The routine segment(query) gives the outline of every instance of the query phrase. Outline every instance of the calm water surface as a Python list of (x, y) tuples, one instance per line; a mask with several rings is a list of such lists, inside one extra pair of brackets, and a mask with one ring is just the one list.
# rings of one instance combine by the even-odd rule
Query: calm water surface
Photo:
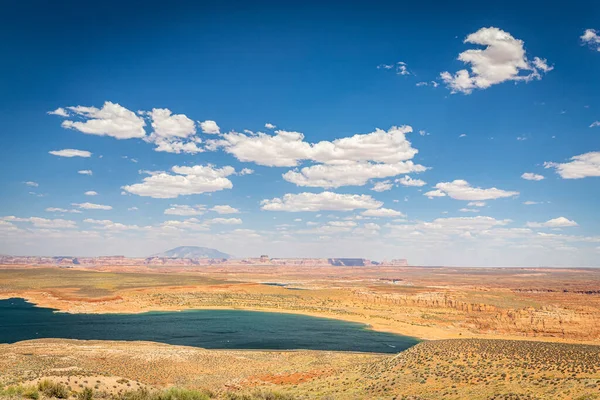
[(91, 340), (142, 340), (215, 349), (307, 349), (395, 353), (406, 349), (419, 342), (415, 338), (370, 330), (363, 324), (300, 315), (230, 310), (194, 310), (178, 312), (152, 312), (141, 314), (78, 314), (56, 313), (53, 309), (37, 307), (21, 299), (0, 300), (0, 343), (8, 343), (37, 338), (61, 338)]

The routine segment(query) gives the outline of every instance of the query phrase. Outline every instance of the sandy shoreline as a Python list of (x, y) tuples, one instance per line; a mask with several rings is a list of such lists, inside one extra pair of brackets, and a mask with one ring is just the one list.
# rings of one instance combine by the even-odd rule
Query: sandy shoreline
[(436, 327), (416, 326), (396, 321), (389, 323), (378, 321), (376, 317), (370, 318), (361, 318), (350, 315), (342, 316), (329, 313), (320, 313), (297, 310), (290, 310), (259, 307), (232, 307), (210, 306), (187, 308), (164, 306), (140, 309), (133, 309), (127, 304), (103, 304), (103, 302), (93, 302), (94, 307), (89, 309), (77, 307), (86, 302), (81, 300), (76, 302), (69, 300), (61, 300), (56, 298), (48, 293), (24, 292), (26, 293), (16, 293), (0, 294), (0, 300), (12, 298), (21, 298), (37, 307), (50, 308), (60, 312), (76, 314), (84, 313), (93, 314), (139, 314), (149, 312), (177, 312), (199, 310), (231, 310), (263, 312), (300, 315), (312, 317), (333, 319), (348, 322), (363, 324), (366, 329), (412, 337), (422, 341), (452, 339), (498, 339), (585, 344), (598, 345), (596, 341), (581, 341), (550, 337), (540, 337), (492, 334), (486, 334), (452, 332)]

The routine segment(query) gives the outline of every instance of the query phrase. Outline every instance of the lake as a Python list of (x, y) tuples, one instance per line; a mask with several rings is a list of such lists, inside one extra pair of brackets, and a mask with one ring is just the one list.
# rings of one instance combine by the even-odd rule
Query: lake
[(140, 314), (77, 314), (59, 313), (52, 309), (37, 307), (23, 299), (13, 298), (0, 301), (0, 343), (12, 343), (24, 340), (42, 338), (62, 338), (88, 340), (141, 340), (214, 349), (269, 349), (280, 350), (303, 349), (395, 353), (406, 349), (418, 343), (416, 338), (371, 330), (364, 324), (292, 314), (231, 310), (191, 310), (179, 312), (151, 312)]

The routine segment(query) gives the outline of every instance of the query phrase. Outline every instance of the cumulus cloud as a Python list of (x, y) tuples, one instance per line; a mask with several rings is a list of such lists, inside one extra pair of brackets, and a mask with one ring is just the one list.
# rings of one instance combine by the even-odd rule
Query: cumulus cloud
[(278, 130), (274, 135), (270, 135), (260, 132), (255, 135), (233, 132), (224, 134), (221, 140), (210, 141), (208, 145), (209, 149), (223, 148), (227, 153), (231, 154), (241, 161), (246, 162), (253, 162), (260, 165), (281, 167), (290, 166), (296, 166), (300, 160), (307, 159), (312, 146), (304, 141), (304, 137), (303, 133)]
[(403, 177), (395, 180), (395, 182), (400, 184), (404, 186), (415, 187), (420, 187), (426, 185), (426, 182), (422, 180), (418, 179), (414, 179), (407, 175)]
[(237, 209), (228, 205), (217, 205), (213, 207), (210, 210), (215, 212), (219, 214), (233, 214), (241, 212)]
[(396, 210), (384, 208), (377, 208), (375, 209), (371, 209), (364, 211), (361, 213), (363, 216), (372, 217), (401, 217), (405, 216), (403, 213)]
[(564, 217), (559, 217), (547, 221), (542, 223), (534, 222), (527, 222), (527, 226), (531, 228), (553, 228), (570, 227), (579, 226), (576, 222), (568, 219)]
[(379, 182), (376, 182), (372, 188), (370, 189), (377, 192), (389, 191), (388, 190), (392, 189), (393, 185), (391, 182), (392, 181), (383, 181)]
[(69, 157), (67, 158), (76, 157), (80, 157), (87, 158), (91, 157), (91, 152), (87, 151), (72, 149), (62, 149), (64, 150), (59, 150), (49, 151), (49, 155), (50, 154), (61, 157)]
[(143, 115), (148, 115), (152, 121), (153, 133), (145, 140), (156, 145), (155, 151), (160, 152), (177, 153), (175, 154), (184, 153), (194, 154), (205, 151), (197, 145), (203, 141), (195, 136), (196, 132), (196, 127), (195, 122), (183, 114), (172, 114), (171, 110), (167, 109), (158, 109), (154, 108), (149, 112), (142, 112)]
[(529, 81), (533, 79), (541, 79), (541, 74), (549, 71), (554, 68), (549, 66), (546, 60), (535, 56), (533, 63), (527, 59), (523, 41), (515, 38), (509, 33), (495, 27), (482, 28), (476, 32), (469, 35), (465, 38), (464, 43), (486, 46), (484, 49), (469, 49), (459, 54), (458, 60), (470, 66), (470, 71), (464, 68), (453, 74), (445, 71), (439, 75), (453, 93), (461, 92), (469, 95), (474, 89), (486, 89), (493, 85), (508, 81)]
[(526, 201), (522, 203), (525, 205), (533, 205), (542, 204), (541, 202), (531, 201)]
[(98, 193), (94, 191), (87, 191), (83, 194), (87, 196), (94, 196), (98, 195)]
[(270, 123), (266, 123), (265, 126), (265, 128), (270, 129), (275, 129), (276, 127), (276, 125)]
[(580, 37), (582, 44), (587, 45), (591, 48), (600, 51), (600, 36), (596, 30), (592, 29), (587, 29), (583, 32), (585, 33)]
[(70, 228), (76, 228), (76, 224), (75, 221), (62, 219), (49, 219), (37, 217), (31, 217), (23, 218), (12, 216), (8, 216), (1, 219), (5, 221), (16, 222), (29, 222), (34, 226), (38, 228), (57, 229)]
[(393, 164), (370, 163), (366, 162), (336, 165), (319, 164), (303, 168), (297, 171), (289, 171), (282, 175), (285, 180), (299, 186), (333, 188), (344, 186), (360, 186), (364, 185), (371, 179), (392, 177), (400, 174), (414, 172), (422, 172), (428, 169), (420, 164), (415, 164), (411, 161), (406, 161)]
[(178, 138), (183, 139), (193, 135), (196, 133), (195, 122), (183, 114), (173, 114), (168, 108), (160, 109), (154, 108), (148, 114), (152, 120), (153, 136), (163, 138)]
[(79, 170), (78, 173), (84, 175), (89, 175), (89, 176), (93, 175), (93, 171), (91, 170)]
[(342, 194), (326, 191), (319, 193), (311, 193), (305, 192), (297, 194), (286, 194), (281, 198), (266, 199), (261, 202), (261, 207), (263, 210), (274, 211), (296, 212), (329, 210), (336, 211), (349, 211), (357, 209), (372, 209), (381, 207), (383, 203), (374, 199), (369, 195), (364, 195)]
[(204, 151), (204, 149), (198, 147), (197, 143), (202, 141), (199, 139), (191, 141), (185, 141), (161, 138), (156, 138), (154, 142), (156, 146), (155, 151), (160, 152), (174, 153), (177, 154), (183, 153), (192, 154), (196, 154)]
[(239, 173), (239, 175), (243, 176), (244, 175), (249, 175), (254, 173), (255, 171), (249, 168), (243, 168)]
[(587, 177), (596, 177), (600, 176), (600, 152), (591, 152), (571, 157), (570, 162), (565, 163), (545, 162), (544, 165), (545, 168), (554, 168), (559, 175), (564, 179), (579, 179)]
[(200, 122), (200, 126), (203, 133), (208, 134), (219, 134), (220, 132), (220, 128), (215, 121), (211, 120), (205, 120), (207, 121)]
[(435, 197), (445, 197), (446, 195), (446, 193), (440, 190), (433, 190), (425, 193), (423, 194), (426, 196), (431, 199)]
[(81, 209), (94, 210), (112, 210), (112, 206), (106, 205), (97, 204), (86, 202), (84, 203), (72, 203), (72, 205), (77, 207)]
[(386, 132), (380, 129), (368, 134), (358, 134), (351, 137), (342, 138), (331, 141), (323, 141), (313, 144), (304, 141), (304, 135), (299, 132), (277, 130), (274, 136), (260, 132), (254, 135), (235, 132), (225, 133), (221, 140), (214, 140), (209, 143), (209, 148), (214, 150), (220, 148), (233, 155), (240, 161), (249, 162), (254, 162), (260, 165), (286, 167), (297, 166), (300, 161), (308, 160), (326, 164), (345, 164), (370, 161), (384, 163), (395, 163), (412, 159), (418, 151), (412, 147), (405, 135), (413, 130), (410, 126), (393, 127)]
[(600, 121), (594, 121), (589, 127), (591, 128), (598, 127), (600, 126)]
[(539, 181), (545, 179), (545, 177), (541, 175), (529, 172), (525, 173), (524, 172), (521, 176), (522, 179), (528, 180)]
[(451, 182), (442, 182), (435, 185), (436, 190), (423, 194), (429, 197), (442, 197), (447, 195), (452, 198), (459, 200), (476, 201), (491, 200), (501, 198), (517, 196), (520, 192), (512, 191), (507, 191), (495, 188), (484, 189), (470, 186), (468, 182), (464, 180), (455, 180)]
[(188, 195), (219, 191), (225, 189), (231, 189), (234, 184), (226, 177), (235, 173), (235, 169), (229, 165), (222, 168), (216, 168), (211, 165), (197, 165), (191, 167), (175, 166), (170, 169), (174, 174), (163, 172), (157, 172), (143, 179), (143, 182), (121, 187), (124, 191), (141, 196), (146, 196), (156, 198), (175, 198), (181, 195)]
[(164, 214), (171, 215), (187, 216), (191, 216), (202, 215), (206, 210), (203, 205), (193, 205), (195, 206), (185, 205), (171, 204), (169, 208), (164, 211)]
[(37, 187), (40, 185), (36, 182), (32, 181), (27, 181), (23, 183), (26, 185), (32, 187)]
[(94, 107), (77, 106), (66, 108), (82, 121), (68, 120), (63, 121), (62, 126), (69, 129), (74, 129), (87, 134), (113, 137), (119, 139), (143, 138), (146, 134), (144, 128), (146, 124), (143, 118), (119, 104), (106, 101), (101, 109)]
[(69, 115), (69, 114), (64, 108), (60, 107), (52, 111), (48, 111), (47, 114), (51, 115), (55, 115), (63, 117), (68, 117)]

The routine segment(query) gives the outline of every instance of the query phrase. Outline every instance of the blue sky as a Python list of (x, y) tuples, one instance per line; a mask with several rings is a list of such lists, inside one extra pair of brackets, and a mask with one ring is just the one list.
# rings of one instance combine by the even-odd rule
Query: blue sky
[(570, 2), (569, 8), (525, 6), (521, 2), (442, 4), (435, 2), (407, 5), (398, 3), (272, 2), (203, 4), (199, 2), (148, 2), (142, 7), (128, 0), (91, 6), (75, 2), (10, 4), (0, 18), (2, 62), (0, 66), (1, 180), (0, 253), (22, 255), (111, 255), (145, 256), (179, 245), (211, 246), (238, 256), (325, 257), (357, 256), (375, 259), (406, 258), (413, 264), (433, 265), (600, 266), (600, 215), (598, 211), (600, 165), (599, 80), (600, 60), (600, 6), (591, 2)]

